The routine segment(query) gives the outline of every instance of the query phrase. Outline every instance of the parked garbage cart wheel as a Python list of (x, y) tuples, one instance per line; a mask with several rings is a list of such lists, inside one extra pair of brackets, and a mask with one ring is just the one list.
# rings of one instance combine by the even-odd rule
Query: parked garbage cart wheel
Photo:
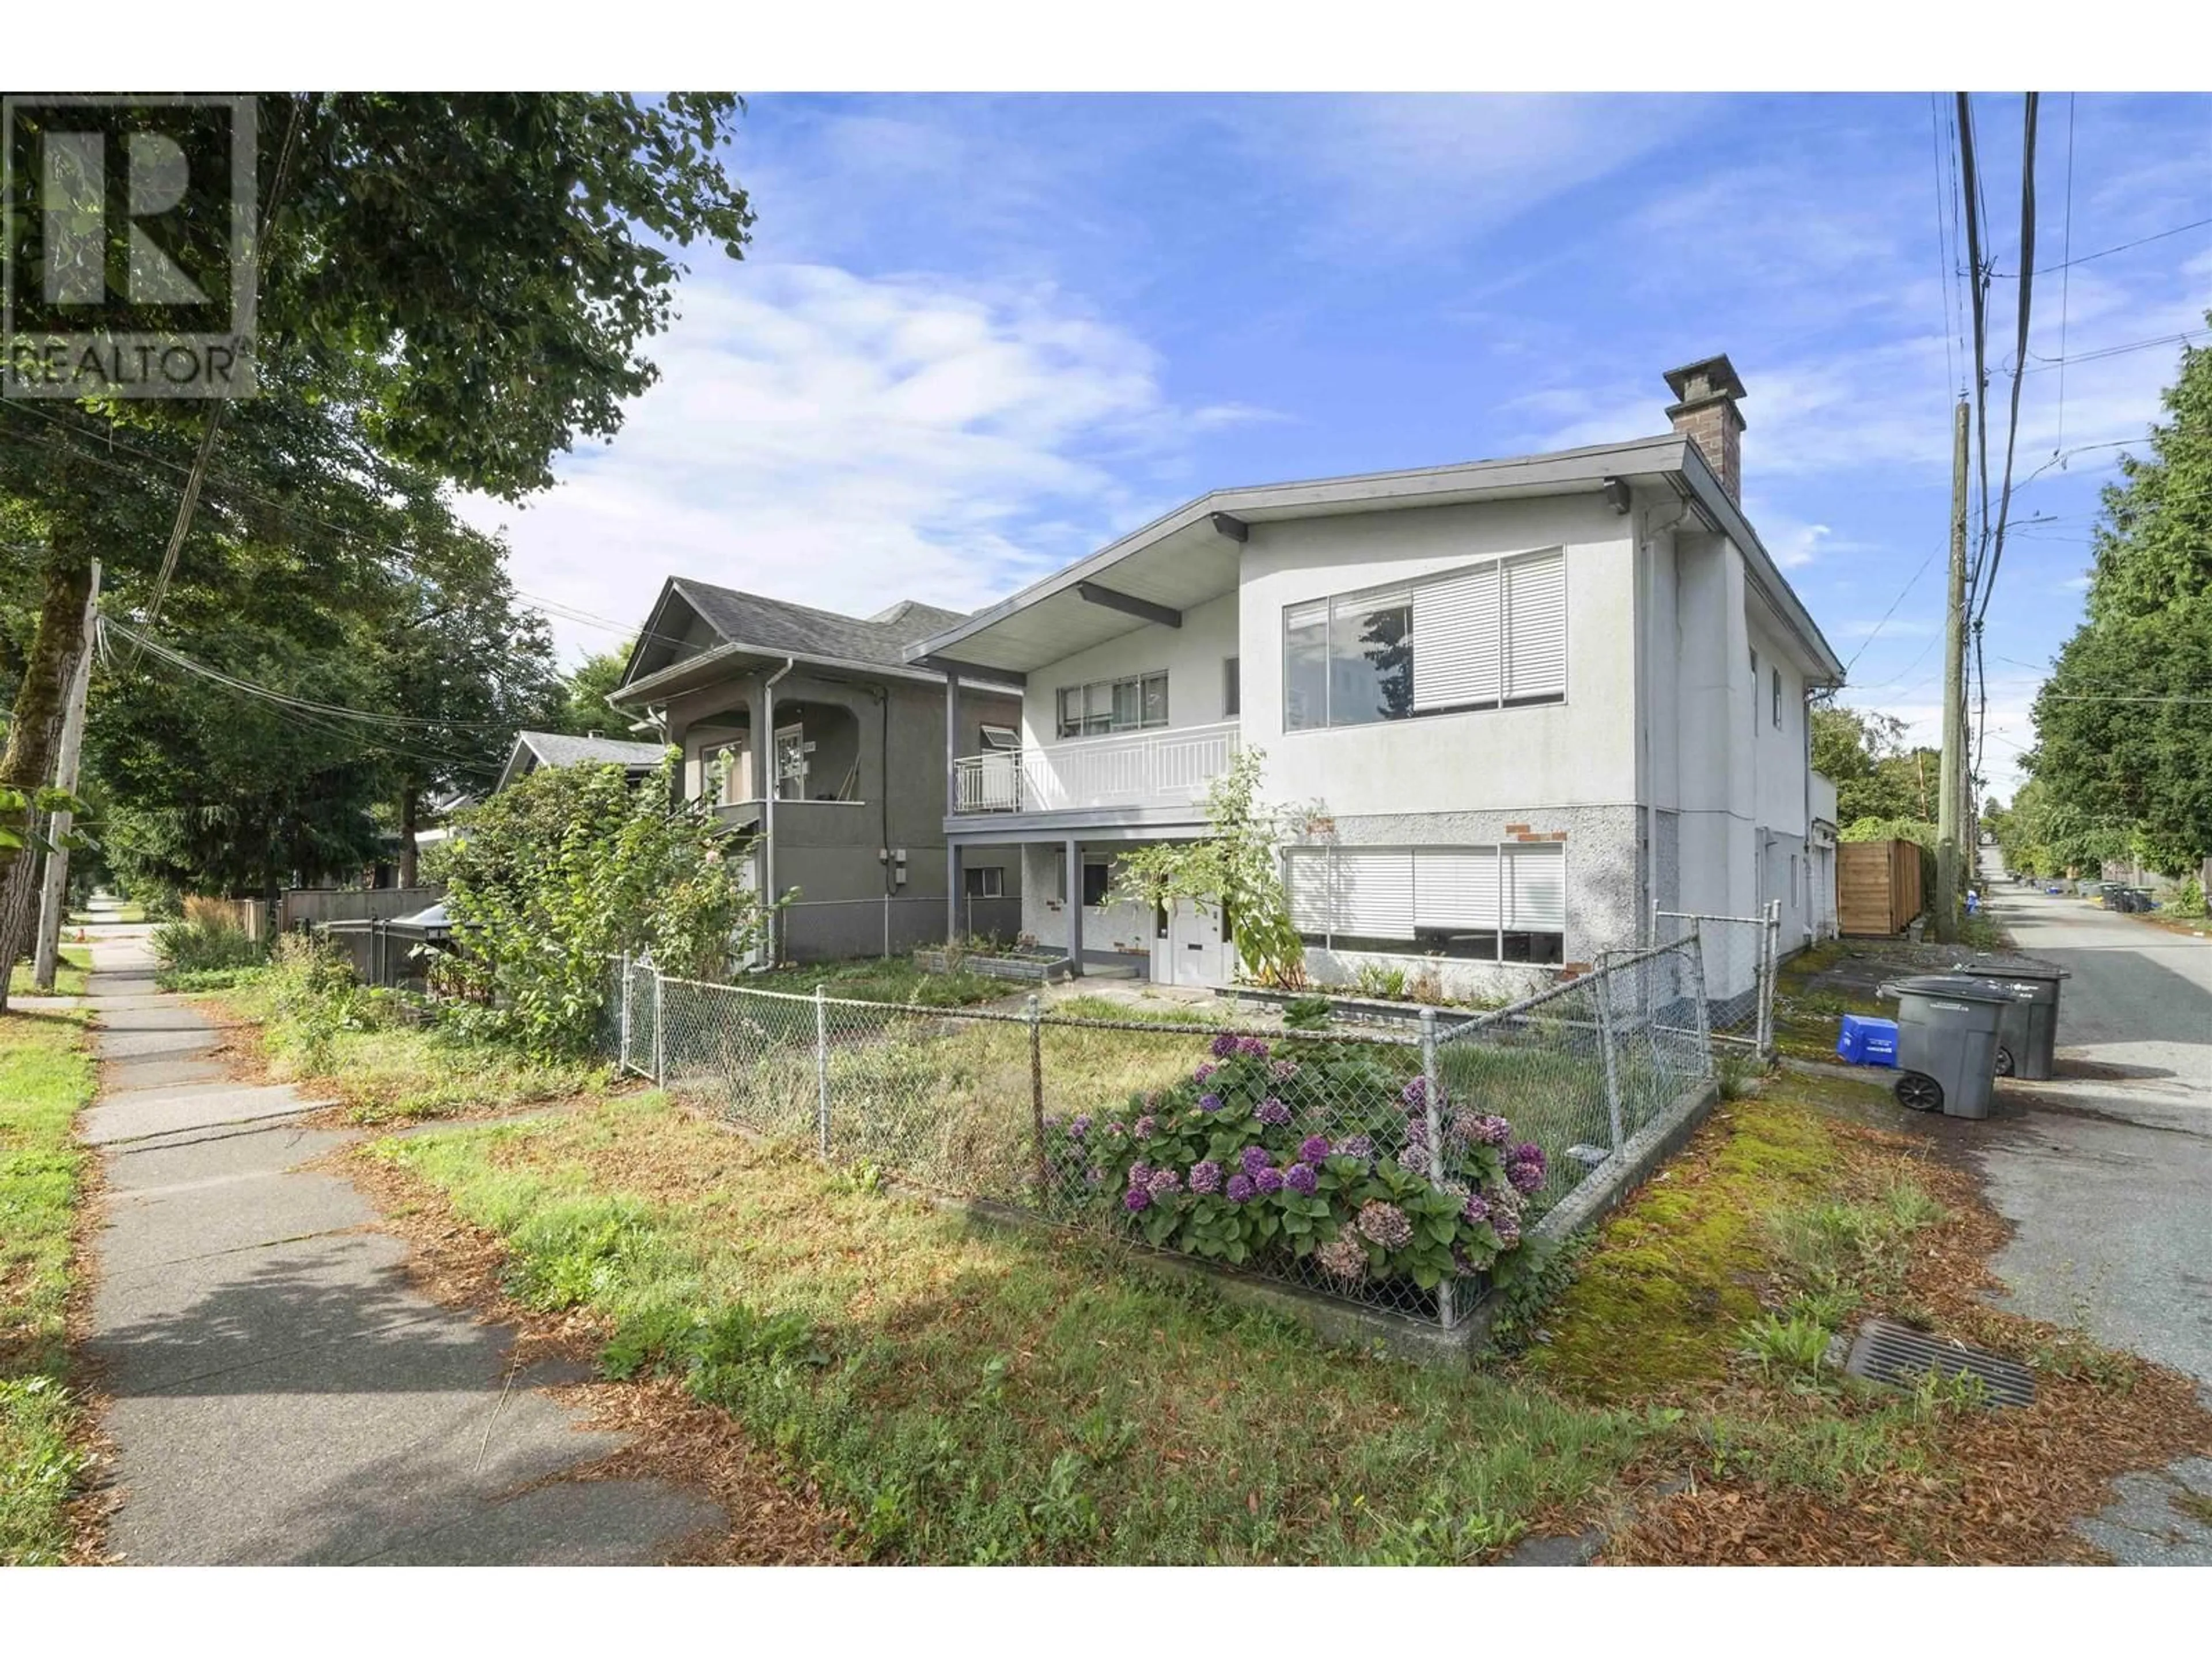
[(1943, 1103), (1943, 1090), (1935, 1079), (1920, 1073), (1906, 1072), (1901, 1073), (1893, 1085), (1893, 1094), (1900, 1104), (1912, 1110), (1928, 1113), (1941, 1112)]
[(1999, 1077), (2010, 1077), (2014, 1075), (2014, 1060), (2010, 1048), (2000, 1045), (1995, 1051), (1994, 1064), (1994, 1073)]

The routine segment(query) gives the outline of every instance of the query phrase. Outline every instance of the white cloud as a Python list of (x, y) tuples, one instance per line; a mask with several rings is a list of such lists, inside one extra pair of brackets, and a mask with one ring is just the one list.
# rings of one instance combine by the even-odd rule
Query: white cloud
[[(1052, 289), (995, 293), (922, 279), (871, 280), (822, 266), (747, 265), (739, 276), (686, 286), (682, 321), (653, 345), (662, 381), (634, 405), (615, 444), (571, 458), (556, 489), (521, 511), (483, 501), (468, 504), (477, 522), (508, 526), (517, 586), (530, 594), (635, 627), (666, 574), (679, 574), (862, 615), (907, 597), (968, 608), (1001, 595), (1017, 580), (1074, 554), (1137, 512), (1124, 480), (1169, 459), (1194, 428), (1263, 417), (1261, 411), (1224, 403), (1184, 414), (1163, 399), (1152, 352), (1130, 334), (1087, 316)], [(611, 636), (555, 620), (564, 648), (605, 649)]]

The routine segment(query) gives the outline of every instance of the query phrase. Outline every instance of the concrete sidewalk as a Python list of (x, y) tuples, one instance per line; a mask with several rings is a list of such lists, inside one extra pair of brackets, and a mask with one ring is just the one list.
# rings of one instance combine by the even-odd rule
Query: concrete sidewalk
[(198, 1012), (155, 993), (144, 929), (95, 927), (91, 988), (104, 1085), (79, 1133), (100, 1150), (108, 1190), (88, 1353), (111, 1403), (104, 1425), (117, 1446), (120, 1500), (108, 1545), (125, 1562), (152, 1564), (646, 1564), (667, 1559), (688, 1535), (728, 1524), (720, 1507), (696, 1492), (646, 1481), (558, 1482), (519, 1492), (621, 1449), (621, 1436), (586, 1432), (539, 1388), (577, 1378), (543, 1370), (507, 1376), (511, 1329), (476, 1324), (410, 1287), (400, 1241), (370, 1228), (376, 1214), (347, 1181), (298, 1167), (357, 1137), (298, 1122), (321, 1104), (283, 1087), (241, 1086), (225, 1080), (218, 1030)]

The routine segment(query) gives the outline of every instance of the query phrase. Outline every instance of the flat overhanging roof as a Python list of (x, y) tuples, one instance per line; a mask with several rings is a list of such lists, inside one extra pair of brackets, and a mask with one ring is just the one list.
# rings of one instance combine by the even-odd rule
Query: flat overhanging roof
[(1462, 504), (1486, 500), (1584, 493), (1603, 488), (1608, 481), (1672, 484), (1710, 528), (1728, 535), (1746, 554), (1754, 585), (1802, 639), (1822, 672), (1840, 683), (1843, 666), (1694, 446), (1680, 433), (1542, 455), (1212, 491), (906, 651), (909, 661), (966, 665), (1023, 674), (1161, 620), (1236, 590), (1243, 526), (1291, 519)]

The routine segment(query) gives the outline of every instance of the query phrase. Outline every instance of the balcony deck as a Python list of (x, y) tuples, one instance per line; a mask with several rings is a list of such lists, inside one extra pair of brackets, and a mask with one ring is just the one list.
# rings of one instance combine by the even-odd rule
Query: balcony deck
[(1159, 808), (1188, 815), (1202, 803), (1211, 782), (1228, 769), (1240, 747), (1239, 724), (1232, 720), (1207, 726), (1125, 733), (1023, 750), (992, 751), (953, 761), (953, 822), (965, 829), (991, 817), (1028, 818), (1035, 815), (1149, 814)]

